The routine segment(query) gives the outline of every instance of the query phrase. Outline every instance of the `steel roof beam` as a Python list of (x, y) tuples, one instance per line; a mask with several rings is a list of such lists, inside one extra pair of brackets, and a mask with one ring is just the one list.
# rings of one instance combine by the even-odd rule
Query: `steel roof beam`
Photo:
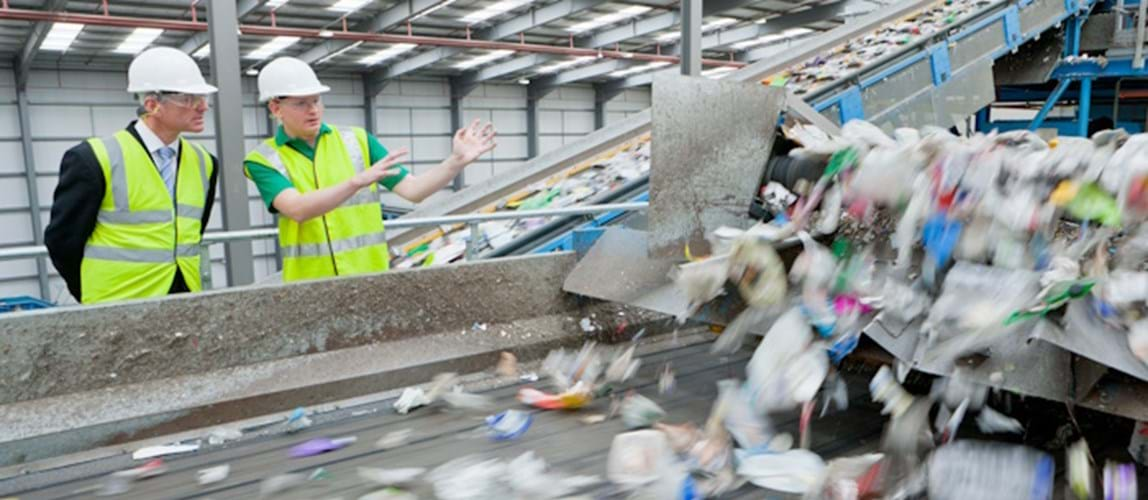
[[(528, 12), (476, 32), (472, 34), (472, 39), (497, 41), (526, 31), (607, 2), (609, 0), (563, 0), (556, 3), (532, 9)], [(480, 75), (481, 70), (472, 70), (459, 77), (460, 90), (469, 92), (479, 83), (509, 73), (526, 69), (526, 67), (519, 67), (524, 62), (534, 60), (537, 64), (554, 58), (533, 56), (522, 56), (507, 63), (514, 63)], [(444, 59), (458, 52), (441, 52)]]
[[(409, 19), (413, 16), (442, 2), (444, 0), (405, 0), (370, 19), (355, 26), (354, 30), (372, 33), (382, 32)], [(314, 46), (297, 57), (310, 65), (355, 43), (353, 41), (341, 40), (329, 40)]]
[[(186, 53), (191, 54), (198, 50), (209, 42), (209, 35), (207, 31), (197, 33), (190, 37), (181, 44), (180, 49)], [(266, 0), (239, 0), (237, 7), (237, 19), (241, 21), (243, 17), (258, 9), (268, 1)]]
[[(22, 50), (16, 61), (16, 78), (17, 88), (21, 90), (26, 86), (31, 65), (44, 41), (51, 27), (46, 21), (34, 23)], [(68, 0), (50, 0), (43, 8), (51, 12), (63, 10), (66, 6)]]

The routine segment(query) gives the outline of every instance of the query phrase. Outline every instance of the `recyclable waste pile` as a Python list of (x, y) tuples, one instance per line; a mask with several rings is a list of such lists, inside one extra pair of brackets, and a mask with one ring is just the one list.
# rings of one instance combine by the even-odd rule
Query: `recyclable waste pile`
[[(774, 183), (765, 187), (773, 218), (744, 230), (722, 227), (708, 236), (713, 254), (679, 265), (671, 277), (690, 303), (681, 320), (726, 293), (737, 293), (748, 307), (727, 326), (711, 350), (727, 355), (745, 346), (749, 332), (764, 333), (747, 367), (745, 381), (728, 381), (714, 410), (723, 425), (709, 426), (692, 438), (669, 435), (667, 446), (715, 438), (713, 427), (729, 437), (729, 467), (742, 479), (767, 488), (822, 498), (860, 498), (878, 491), (897, 499), (925, 493), (930, 498), (1052, 498), (1054, 462), (1046, 453), (1027, 448), (954, 439), (967, 414), (984, 434), (1025, 432), (1022, 423), (988, 404), (989, 385), (969, 379), (958, 361), (971, 356), (992, 356), (994, 345), (1032, 330), (1034, 323), (1061, 314), (1068, 303), (1085, 305), (1095, 326), (1125, 332), (1129, 352), (1148, 363), (1148, 223), (1148, 135), (1129, 135), (1120, 130), (1099, 132), (1091, 138), (1061, 138), (1047, 142), (1027, 131), (957, 137), (942, 129), (897, 129), (891, 136), (870, 123), (856, 121), (845, 124), (840, 136), (831, 137), (815, 128), (799, 125), (785, 132), (801, 146), (790, 153), (818, 159), (826, 166), (820, 179), (788, 189)], [(937, 379), (929, 396), (914, 396), (901, 386), (909, 364), (880, 368), (869, 386), (889, 420), (880, 455), (840, 458), (827, 463), (808, 451), (773, 448), (769, 414), (801, 409), (803, 422), (813, 401), (848, 401), (835, 370), (857, 346), (862, 330), (878, 314), (921, 325), (916, 352), (930, 365), (945, 367), (950, 376)], [(1085, 443), (1066, 450), (1074, 492), (1087, 499), (1094, 480)], [(1135, 475), (1128, 464), (1106, 465), (1103, 486), (1106, 498), (1135, 498)], [(774, 246), (800, 244), (801, 252), (788, 270)], [(719, 477), (719, 461), (695, 461), (693, 469)], [(1089, 329), (1068, 334), (1090, 335)]]
[[(775, 75), (766, 78), (763, 83), (773, 86), (783, 86), (791, 90), (798, 96), (815, 92), (827, 84), (873, 64), (911, 44), (917, 40), (954, 29), (956, 24), (990, 6), (1004, 2), (1002, 0), (944, 0), (897, 22), (887, 24), (864, 36), (859, 37)], [(780, 35), (792, 37), (808, 33), (808, 30), (795, 29)]]
[[(648, 174), (650, 165), (650, 148), (649, 135), (645, 135), (604, 154), (529, 186), (494, 205), (484, 208), (481, 212), (549, 209), (566, 207), (586, 202), (595, 196), (604, 193)], [(465, 225), (442, 227), (405, 246), (391, 262), (395, 268), (429, 267), (447, 264), (464, 257), (468, 240), (474, 236)], [(475, 250), (480, 251), (500, 248), (517, 238), (550, 222), (553, 217), (534, 217), (529, 219), (488, 221), (479, 224)]]

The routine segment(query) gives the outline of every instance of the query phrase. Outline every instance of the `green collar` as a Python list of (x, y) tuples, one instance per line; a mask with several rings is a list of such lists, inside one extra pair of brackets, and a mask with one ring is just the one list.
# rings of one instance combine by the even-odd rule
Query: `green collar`
[[(275, 142), (277, 147), (281, 147), (285, 144), (290, 144), (294, 146), (305, 145), (310, 149), (310, 147), (304, 140), (297, 138), (293, 138), (287, 135), (283, 126), (279, 124), (275, 136)], [(322, 122), (318, 137), (322, 137), (323, 135), (332, 131), (332, 129), (325, 123)]]

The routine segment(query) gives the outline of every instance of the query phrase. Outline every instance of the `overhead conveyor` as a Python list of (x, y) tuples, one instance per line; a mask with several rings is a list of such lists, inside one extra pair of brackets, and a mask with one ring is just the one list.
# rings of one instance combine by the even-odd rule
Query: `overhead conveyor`
[[(939, 19), (940, 27), (931, 33), (907, 33), (885, 53), (827, 81), (821, 78), (812, 86), (786, 83), (786, 76), (815, 66), (826, 57), (857, 49), (877, 30), (896, 30), (900, 21), (925, 17), (928, 12), (944, 8), (947, 2), (921, 1), (900, 3), (807, 40), (794, 48), (777, 48), (775, 57), (768, 57), (728, 75), (722, 80), (788, 86), (786, 113), (796, 120), (813, 123), (829, 130), (852, 119), (864, 119), (890, 130), (897, 127), (952, 126), (985, 109), (996, 100), (993, 66), (997, 60), (1020, 51), (1023, 46), (1044, 36), (1056, 38), (1057, 60), (1062, 50), (1079, 51), (1080, 30), (1096, 2), (1071, 0), (975, 1), (962, 15)], [(605, 153), (625, 143), (647, 139), (652, 118), (647, 111), (596, 131), (573, 143), (527, 162), (520, 170), (490, 180), (412, 212), (414, 217), (497, 209), (509, 197), (545, 179), (561, 176), (563, 172), (602, 160)], [(553, 231), (553, 227), (592, 229), (618, 220), (619, 213), (587, 220), (579, 218), (549, 221), (546, 231), (536, 230), (521, 235), (522, 240), (487, 253), (492, 256), (533, 251), (542, 252), (573, 248), (573, 235), (567, 231)], [(647, 199), (642, 179), (616, 184), (616, 188), (593, 195), (592, 202), (639, 201)], [(398, 249), (427, 235), (416, 230), (392, 233), (391, 244)], [(1067, 35), (1060, 41), (1062, 27)]]

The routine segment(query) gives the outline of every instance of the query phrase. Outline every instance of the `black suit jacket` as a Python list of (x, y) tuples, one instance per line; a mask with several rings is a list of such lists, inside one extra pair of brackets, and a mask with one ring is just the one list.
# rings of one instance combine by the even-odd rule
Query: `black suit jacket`
[[(100, 206), (106, 189), (104, 175), (97, 159), (89, 143), (85, 141), (67, 150), (61, 161), (59, 181), (54, 193), (50, 221), (45, 231), (44, 240), (53, 264), (66, 283), (70, 292), (76, 300), (82, 302), (81, 289), (81, 265), (86, 244), (95, 227)], [(206, 227), (211, 214), (215, 195), (217, 178), (221, 167), (212, 155), (213, 165), (201, 226), (201, 234)], [(181, 272), (177, 269), (169, 294), (190, 291)], [(142, 140), (135, 129), (133, 120), (126, 129), (143, 146)]]

